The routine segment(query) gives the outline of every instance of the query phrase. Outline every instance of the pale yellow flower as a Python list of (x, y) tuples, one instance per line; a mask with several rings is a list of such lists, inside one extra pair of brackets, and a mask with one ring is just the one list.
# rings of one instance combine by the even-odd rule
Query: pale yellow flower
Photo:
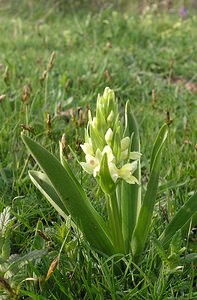
[(128, 163), (124, 165), (123, 165), (119, 170), (113, 162), (109, 162), (109, 164), (108, 165), (111, 177), (112, 178), (114, 182), (116, 182), (118, 178), (125, 180), (127, 183), (131, 184), (135, 184), (135, 183), (139, 184), (139, 183), (136, 177), (132, 175), (137, 168), (137, 161), (136, 161), (132, 163)]
[(94, 177), (96, 177), (100, 169), (100, 163), (102, 158), (102, 154), (100, 150), (98, 148), (95, 156), (87, 154), (85, 158), (86, 158), (86, 162), (81, 162), (80, 164), (85, 171), (89, 174), (93, 174)]
[(137, 168), (137, 161), (135, 161), (131, 163), (128, 163), (124, 165), (119, 169), (118, 170), (118, 177), (121, 178), (127, 182), (127, 183), (132, 184), (138, 183), (139, 184), (138, 180), (137, 179), (137, 178), (132, 175)]

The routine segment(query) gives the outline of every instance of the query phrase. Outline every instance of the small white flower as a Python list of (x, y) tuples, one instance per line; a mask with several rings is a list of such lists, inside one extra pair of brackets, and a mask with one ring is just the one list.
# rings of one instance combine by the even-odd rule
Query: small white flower
[(130, 163), (123, 165), (123, 167), (119, 169), (118, 170), (118, 174), (119, 178), (120, 178), (124, 179), (127, 183), (132, 184), (139, 183), (137, 179), (137, 178), (132, 175), (133, 173), (137, 168), (137, 161), (132, 162), (134, 163)]
[(111, 177), (114, 182), (116, 182), (118, 178), (120, 178), (124, 180), (128, 183), (131, 184), (135, 184), (135, 183), (139, 184), (137, 178), (132, 175), (135, 170), (136, 170), (137, 166), (137, 162), (135, 161), (136, 162), (126, 164), (122, 167), (119, 170), (114, 163), (110, 162), (108, 164), (109, 169)]
[(93, 174), (95, 178), (95, 176), (97, 172), (98, 170), (99, 172), (98, 168), (98, 166), (100, 170), (99, 163), (98, 159), (91, 155), (88, 155), (87, 153), (86, 158), (86, 162), (81, 162), (80, 164), (85, 171), (89, 174)]
[(80, 164), (85, 171), (89, 174), (93, 174), (93, 175), (95, 178), (100, 170), (100, 163), (102, 158), (102, 154), (100, 150), (98, 148), (95, 156), (87, 154), (86, 155), (86, 162), (81, 162)]

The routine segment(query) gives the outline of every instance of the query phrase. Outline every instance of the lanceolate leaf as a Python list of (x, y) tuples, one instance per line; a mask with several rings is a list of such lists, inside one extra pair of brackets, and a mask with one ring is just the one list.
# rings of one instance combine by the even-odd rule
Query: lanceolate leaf
[(177, 231), (183, 227), (196, 213), (197, 211), (197, 193), (196, 193), (181, 207), (174, 217), (170, 222), (160, 237), (161, 238), (159, 238), (164, 248), (167, 248), (171, 239)]
[(65, 220), (66, 218), (69, 214), (66, 208), (63, 204), (61, 200), (53, 187), (51, 183), (45, 174), (41, 172), (37, 171), (29, 171), (29, 174), (30, 178), (34, 184), (39, 190), (47, 199), (51, 204)]
[(152, 219), (153, 211), (156, 198), (158, 184), (160, 169), (161, 151), (167, 137), (168, 127), (165, 123), (159, 132), (157, 137), (153, 148), (153, 152), (155, 156), (152, 155), (152, 162), (153, 160), (150, 177), (144, 199), (141, 208), (135, 229), (133, 235), (131, 244), (132, 252), (134, 257), (140, 255), (144, 248), (149, 229)]
[(92, 247), (96, 248), (99, 251), (104, 253), (108, 255), (112, 255), (114, 251), (109, 235), (108, 229), (104, 221), (99, 214), (98, 214), (89, 201), (83, 189), (77, 180), (74, 181), (71, 169), (67, 170), (63, 167), (61, 163), (51, 154), (45, 149), (37, 143), (28, 137), (22, 134), (22, 139), (41, 168), (43, 170), (53, 186), (55, 191), (61, 200), (63, 204), (71, 215), (73, 220), (74, 220), (88, 240)]
[[(123, 181), (121, 189), (121, 201), (122, 223), (122, 227), (125, 244), (126, 253), (130, 252), (130, 243), (134, 228), (136, 224), (139, 212), (141, 205), (141, 188), (138, 184), (131, 185)], [(130, 150), (140, 152), (140, 142), (138, 128), (136, 120), (130, 108), (129, 102), (127, 102), (125, 109), (125, 129), (124, 136), (133, 136), (131, 148)], [(141, 180), (141, 173), (140, 162), (139, 160), (137, 169), (133, 175), (137, 178), (140, 183)]]

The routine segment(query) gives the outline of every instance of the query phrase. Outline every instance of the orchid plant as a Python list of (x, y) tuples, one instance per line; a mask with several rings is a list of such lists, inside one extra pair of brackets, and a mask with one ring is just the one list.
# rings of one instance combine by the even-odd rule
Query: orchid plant
[[(104, 219), (92, 205), (83, 188), (72, 171), (63, 153), (63, 148), (60, 142), (60, 161), (43, 147), (23, 133), (21, 137), (42, 171), (29, 171), (30, 178), (35, 185), (65, 220), (71, 215), (73, 225), (78, 227), (91, 246), (98, 252), (110, 256), (116, 254), (126, 254), (131, 253), (134, 259), (138, 258), (144, 250), (151, 224), (158, 187), (162, 149), (168, 136), (168, 123), (162, 126), (154, 142), (150, 164), (150, 173), (149, 180), (143, 200), (141, 190), (140, 143), (137, 123), (131, 110), (129, 102), (126, 103), (124, 120), (120, 119), (118, 103), (113, 90), (106, 88), (103, 95), (98, 95), (95, 117), (89, 112), (89, 119), (85, 133), (85, 143), (81, 147), (85, 155), (85, 161), (80, 163), (83, 170), (94, 177), (101, 188), (105, 196), (107, 214), (108, 220)], [(159, 238), (160, 243), (164, 249), (167, 249), (174, 234), (179, 230), (185, 230), (189, 221), (196, 218), (197, 207), (196, 202), (197, 195), (195, 193), (178, 211)]]

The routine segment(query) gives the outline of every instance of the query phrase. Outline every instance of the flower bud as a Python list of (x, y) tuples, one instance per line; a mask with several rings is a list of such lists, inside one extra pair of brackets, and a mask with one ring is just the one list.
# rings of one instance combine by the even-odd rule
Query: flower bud
[(111, 146), (111, 144), (113, 136), (113, 132), (111, 128), (109, 128), (106, 133), (105, 136), (105, 140), (108, 145)]
[(122, 152), (126, 150), (128, 150), (128, 149), (130, 145), (131, 139), (128, 137), (126, 137), (122, 139), (121, 142), (121, 150)]

